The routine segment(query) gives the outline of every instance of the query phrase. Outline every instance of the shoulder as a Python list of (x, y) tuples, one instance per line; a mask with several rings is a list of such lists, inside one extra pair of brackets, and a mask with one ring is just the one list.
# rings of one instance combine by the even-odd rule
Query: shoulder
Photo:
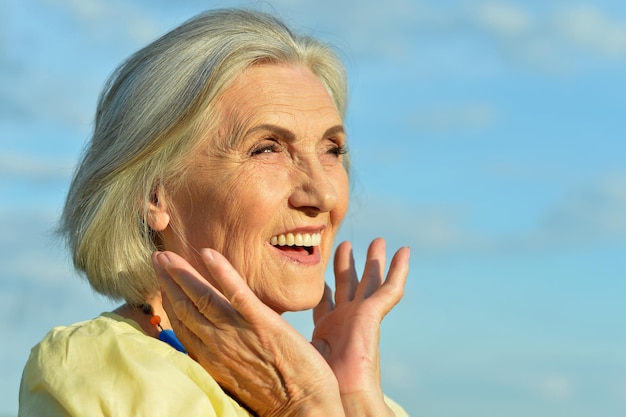
[[(69, 326), (61, 326), (53, 328), (31, 351), (24, 373), (27, 377), (31, 371), (36, 373), (40, 378), (49, 375), (75, 375), (79, 377), (88, 372), (95, 373), (102, 378), (109, 374), (130, 373), (128, 362), (136, 361), (138, 357), (143, 358), (146, 365), (157, 366), (163, 358), (171, 354), (169, 347), (155, 339), (149, 337), (132, 321), (110, 313), (105, 313), (91, 320), (76, 323)], [(74, 381), (78, 378), (67, 378)]]
[[(112, 356), (116, 356), (118, 360), (125, 357), (133, 356), (146, 348), (147, 338), (137, 325), (114, 314), (104, 313), (97, 318), (67, 326), (60, 326), (53, 329), (32, 349), (27, 365), (27, 370), (32, 367), (43, 373), (49, 373), (78, 372), (87, 365), (92, 369), (110, 367)], [(155, 344), (158, 350), (159, 345)]]
[[(146, 335), (136, 323), (113, 314), (105, 313), (97, 318), (65, 327), (57, 327), (50, 331), (39, 344), (32, 349), (30, 357), (24, 369), (20, 391), (20, 412), (34, 405), (54, 406), (67, 411), (67, 415), (92, 415), (96, 416), (131, 415), (165, 415), (232, 416), (247, 415), (240, 412), (236, 403), (224, 393), (214, 379), (193, 360), (162, 342)], [(215, 408), (231, 411), (216, 415)]]
[(104, 349), (111, 343), (122, 343), (140, 337), (144, 335), (137, 324), (114, 314), (108, 313), (104, 313), (94, 319), (73, 324), (69, 326), (61, 326), (53, 328), (41, 341), (40, 343), (33, 348), (32, 353), (37, 355), (58, 354), (65, 356), (83, 353), (82, 348), (88, 347), (92, 347), (99, 350)]

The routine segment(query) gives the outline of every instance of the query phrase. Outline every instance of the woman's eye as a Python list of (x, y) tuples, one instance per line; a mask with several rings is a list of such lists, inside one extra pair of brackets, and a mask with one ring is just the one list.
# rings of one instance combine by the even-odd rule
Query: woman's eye
[(266, 153), (274, 153), (279, 151), (279, 147), (276, 143), (272, 142), (273, 143), (265, 143), (258, 146), (252, 149), (251, 154), (251, 156), (253, 156)]
[(346, 146), (332, 145), (327, 151), (328, 154), (334, 155), (338, 157), (339, 156), (346, 154), (348, 151)]

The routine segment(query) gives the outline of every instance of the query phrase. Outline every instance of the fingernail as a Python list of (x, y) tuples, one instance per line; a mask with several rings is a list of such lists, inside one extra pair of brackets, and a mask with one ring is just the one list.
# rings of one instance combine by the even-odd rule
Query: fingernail
[(157, 254), (157, 259), (159, 263), (162, 267), (166, 267), (170, 262), (170, 260), (166, 253), (161, 252)]
[(203, 256), (208, 262), (211, 262), (215, 259), (211, 250), (207, 248), (203, 248), (202, 250), (201, 248), (201, 253)]

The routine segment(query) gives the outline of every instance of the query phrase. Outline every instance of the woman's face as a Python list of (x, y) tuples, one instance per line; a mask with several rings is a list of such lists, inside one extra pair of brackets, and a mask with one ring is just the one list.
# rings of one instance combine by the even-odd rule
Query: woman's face
[(304, 66), (268, 65), (253, 66), (239, 76), (219, 99), (220, 128), (205, 143), (189, 162), (190, 170), (185, 186), (173, 193), (165, 195), (165, 207), (169, 210), (169, 223), (162, 233), (165, 248), (183, 255), (204, 275), (209, 276), (197, 253), (198, 248), (213, 248), (225, 255), (263, 302), (278, 312), (303, 310), (316, 306), (323, 292), (324, 272), (331, 253), (333, 240), (348, 207), (348, 177), (343, 162), (345, 139), (342, 120), (330, 96), (318, 78)]

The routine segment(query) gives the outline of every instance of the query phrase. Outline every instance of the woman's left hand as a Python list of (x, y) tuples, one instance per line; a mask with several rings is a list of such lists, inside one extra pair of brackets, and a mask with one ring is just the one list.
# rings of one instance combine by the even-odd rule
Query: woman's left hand
[(394, 415), (384, 404), (380, 380), (379, 341), (380, 337), (380, 323), (387, 313), (399, 302), (402, 297), (407, 276), (410, 251), (407, 246), (398, 250), (391, 261), (388, 274), (384, 280), (385, 259), (385, 241), (379, 238), (373, 241), (370, 245), (362, 278), (358, 280), (350, 243), (345, 241), (337, 249), (334, 262), (336, 289), (334, 300), (330, 288), (326, 287), (322, 300), (314, 311), (315, 328), (313, 334), (312, 342), (331, 367), (337, 379), (346, 415)]
[(154, 253), (153, 264), (160, 283), (163, 306), (175, 331), (190, 353), (220, 385), (260, 416), (269, 417), (292, 417), (343, 416), (342, 403), (335, 377), (324, 359), (314, 347), (279, 315), (259, 300), (248, 286), (245, 281), (225, 258), (214, 250), (202, 249), (201, 257), (216, 286), (212, 284), (184, 259), (172, 252)]

